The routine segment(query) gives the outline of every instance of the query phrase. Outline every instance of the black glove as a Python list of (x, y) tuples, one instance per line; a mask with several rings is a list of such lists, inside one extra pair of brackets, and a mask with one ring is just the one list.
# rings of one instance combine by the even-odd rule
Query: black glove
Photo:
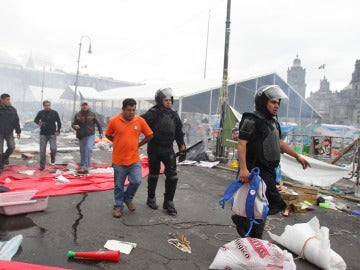
[(179, 153), (179, 157), (178, 161), (179, 163), (185, 161), (186, 159), (186, 151), (182, 151)]

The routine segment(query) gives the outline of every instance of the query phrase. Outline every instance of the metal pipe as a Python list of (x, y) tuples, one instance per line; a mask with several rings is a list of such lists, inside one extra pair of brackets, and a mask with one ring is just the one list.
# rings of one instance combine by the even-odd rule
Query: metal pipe
[(77, 69), (75, 81), (74, 99), (73, 104), (73, 118), (75, 115), (75, 111), (77, 95), (77, 91), (79, 76), (79, 72), (80, 58), (81, 54), (82, 40), (83, 38), (87, 38), (89, 41), (89, 48), (88, 52), (89, 54), (92, 53), (91, 48), (91, 40), (89, 36), (81, 36), (79, 44), (78, 56), (77, 63)]

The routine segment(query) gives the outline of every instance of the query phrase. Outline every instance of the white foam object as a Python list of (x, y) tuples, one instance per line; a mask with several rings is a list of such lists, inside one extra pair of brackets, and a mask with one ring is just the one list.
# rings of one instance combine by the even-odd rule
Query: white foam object
[(346, 263), (340, 255), (331, 249), (329, 237), (329, 229), (323, 226), (321, 227), (318, 219), (315, 215), (308, 223), (300, 223), (286, 226), (281, 236), (275, 235), (268, 231), (269, 236), (275, 241), (296, 254), (301, 256), (308, 261), (325, 270), (346, 270)]
[(54, 180), (59, 184), (65, 184), (70, 183), (70, 180), (63, 176), (64, 175), (59, 175), (57, 176), (56, 176)]
[(127, 242), (123, 241), (113, 240), (107, 240), (107, 241), (104, 246), (106, 248), (114, 251), (118, 250), (122, 253), (126, 254), (130, 254), (131, 250), (137, 246), (136, 243)]

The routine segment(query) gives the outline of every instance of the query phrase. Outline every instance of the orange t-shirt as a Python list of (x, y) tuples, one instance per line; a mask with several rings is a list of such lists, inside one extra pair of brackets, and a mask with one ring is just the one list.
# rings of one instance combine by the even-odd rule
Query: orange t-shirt
[(134, 117), (130, 122), (126, 122), (123, 118), (121, 113), (109, 119), (109, 121), (106, 130), (105, 135), (109, 136), (113, 136), (113, 145), (112, 162), (113, 164), (127, 166), (139, 161), (140, 159), (138, 147), (140, 134), (142, 134), (145, 136), (149, 136), (153, 134), (152, 130), (150, 128), (144, 119), (136, 115)]

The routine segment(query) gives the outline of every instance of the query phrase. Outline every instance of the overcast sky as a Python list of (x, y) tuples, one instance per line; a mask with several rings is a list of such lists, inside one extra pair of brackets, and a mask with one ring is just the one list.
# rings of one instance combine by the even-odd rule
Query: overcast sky
[[(217, 79), (221, 82), (223, 68), (226, 12), (227, 0), (60, 0), (2, 0), (0, 12), (0, 50), (7, 52), (24, 64), (31, 54), (40, 69), (46, 61), (46, 67), (50, 66), (75, 73), (80, 39), (82, 43), (80, 66), (87, 66), (79, 72), (127, 81), (152, 83), (203, 79), (206, 59), (206, 79)], [(324, 75), (324, 70), (318, 70), (319, 65), (326, 64), (325, 75), (330, 82), (330, 90), (342, 90), (350, 81), (356, 59), (360, 59), (360, 36), (358, 28), (360, 24), (360, 0), (329, 0), (253, 0), (249, 1), (231, 0), (231, 26), (229, 56), (229, 80), (243, 80), (268, 73), (277, 72), (285, 81), (287, 76), (287, 68), (292, 66), (293, 61), (298, 53), (306, 72), (307, 95), (319, 89), (320, 80)], [(89, 40), (81, 36), (90, 36), (93, 54), (87, 54)]]

